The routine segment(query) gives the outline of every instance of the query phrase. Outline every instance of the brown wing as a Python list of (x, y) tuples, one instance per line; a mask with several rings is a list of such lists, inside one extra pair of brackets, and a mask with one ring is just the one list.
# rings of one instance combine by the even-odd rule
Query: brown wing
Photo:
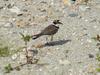
[(60, 28), (54, 25), (50, 25), (47, 27), (43, 30), (42, 30), (41, 34), (44, 35), (52, 35), (56, 33), (58, 30)]

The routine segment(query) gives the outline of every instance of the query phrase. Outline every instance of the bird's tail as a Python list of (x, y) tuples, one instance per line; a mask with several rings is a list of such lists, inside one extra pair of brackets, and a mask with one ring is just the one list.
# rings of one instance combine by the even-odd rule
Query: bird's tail
[(42, 35), (40, 34), (35, 34), (37, 35), (33, 35), (32, 38), (33, 40), (38, 38)]

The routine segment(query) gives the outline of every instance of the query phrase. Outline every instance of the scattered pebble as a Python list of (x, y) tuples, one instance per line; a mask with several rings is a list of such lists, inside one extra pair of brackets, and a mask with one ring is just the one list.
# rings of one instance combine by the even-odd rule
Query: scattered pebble
[[(99, 15), (99, 11), (100, 5), (98, 4), (99, 5), (98, 9), (91, 5), (91, 7), (87, 5), (79, 5), (79, 10), (75, 9), (76, 10), (72, 12), (72, 11), (69, 6), (63, 5), (65, 4), (70, 5), (72, 5), (73, 4), (72, 0), (62, 0), (66, 2), (62, 3), (62, 1), (48, 0), (13, 0), (4, 0), (0, 0), (1, 3), (0, 8), (0, 41), (2, 37), (4, 41), (6, 41), (10, 43), (9, 46), (11, 43), (11, 46), (16, 45), (16, 47), (22, 45), (20, 46), (24, 46), (24, 42), (22, 41), (20, 36), (18, 35), (20, 31), (21, 32), (25, 34), (31, 34), (35, 33), (35, 34), (42, 30), (44, 27), (50, 25), (48, 24), (52, 24), (51, 21), (55, 19), (60, 19), (63, 23), (63, 25), (61, 25), (59, 31), (54, 37), (55, 38), (54, 41), (58, 41), (66, 38), (67, 41), (70, 37), (72, 39), (72, 43), (64, 43), (64, 45), (48, 46), (44, 46), (45, 43), (41, 43), (41, 42), (45, 42), (45, 36), (41, 37), (38, 39), (32, 41), (31, 39), (27, 46), (36, 44), (33, 47), (34, 48), (28, 48), (29, 52), (28, 51), (29, 54), (28, 55), (33, 57), (35, 58), (39, 58), (40, 63), (30, 65), (30, 67), (32, 70), (31, 72), (28, 67), (28, 69), (27, 70), (28, 65), (21, 68), (22, 69), (18, 72), (16, 71), (9, 73), (12, 74), (18, 74), (25, 75), (25, 73), (33, 73), (33, 75), (38, 75), (36, 74), (45, 75), (91, 75), (94, 71), (95, 66), (93, 65), (94, 67), (89, 66), (86, 64), (91, 63), (95, 64), (97, 63), (94, 58), (95, 58), (94, 52), (98, 52), (100, 49), (99, 44), (96, 46), (93, 45), (97, 42), (92, 41), (91, 36), (92, 36), (98, 33), (99, 35), (99, 19), (100, 19), (98, 15)], [(19, 62), (24, 63), (26, 62), (25, 49), (22, 49), (21, 52), (17, 52), (19, 53), (11, 56), (9, 61), (12, 63), (15, 62), (16, 64)], [(7, 61), (4, 57), (2, 61), (0, 57), (0, 71), (1, 69), (1, 67), (5, 65), (5, 63), (7, 63), (9, 57), (7, 57)], [(89, 53), (91, 49), (92, 46), (95, 51), (94, 50), (93, 54)], [(33, 62), (37, 62), (37, 59), (34, 59)], [(84, 67), (85, 65), (86, 67), (84, 70), (84, 72), (82, 72)], [(46, 64), (44, 63), (49, 63), (48, 65), (44, 66)], [(15, 31), (18, 34), (14, 34)], [(72, 50), (69, 52), (70, 48)], [(88, 60), (89, 58), (92, 60)], [(38, 65), (38, 69), (36, 68)], [(15, 47), (14, 49), (11, 50), (15, 50)], [(61, 32), (64, 31), (64, 33)], [(98, 46), (99, 48), (99, 49), (97, 48)], [(88, 54), (87, 55), (87, 56), (84, 55)], [(18, 70), (20, 69), (18, 68), (17, 68)], [(11, 39), (12, 41), (9, 40)], [(34, 43), (39, 43), (37, 44)], [(95, 1), (97, 0), (93, 0)], [(4, 35), (4, 39), (3, 37)], [(43, 37), (43, 41), (42, 39)], [(66, 58), (65, 56), (66, 54)], [(51, 73), (50, 71), (51, 69)], [(1, 75), (1, 71), (0, 72)]]

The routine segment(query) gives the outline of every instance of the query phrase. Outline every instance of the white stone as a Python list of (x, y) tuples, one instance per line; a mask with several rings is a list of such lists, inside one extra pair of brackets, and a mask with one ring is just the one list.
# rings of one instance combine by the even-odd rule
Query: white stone
[(10, 28), (13, 27), (13, 24), (11, 23), (7, 23), (3, 26), (6, 28)]
[(93, 42), (89, 39), (87, 39), (87, 42), (89, 43)]
[(40, 71), (42, 71), (41, 67), (39, 70)]
[(92, 27), (97, 28), (96, 24), (95, 26)]
[(76, 32), (73, 32), (72, 34), (73, 36), (76, 35)]
[(15, 6), (10, 9), (9, 10), (14, 13), (19, 14), (21, 14), (22, 13), (20, 9), (17, 7)]
[(13, 59), (11, 60), (16, 60), (18, 56), (19, 55), (15, 54), (14, 55), (13, 54), (11, 58)]
[(58, 50), (61, 48), (56, 48)]
[(72, 63), (68, 60), (59, 60), (59, 64), (66, 65), (68, 65)]
[(88, 22), (87, 18), (85, 21)]
[(51, 5), (54, 5), (54, 0), (51, 0)]

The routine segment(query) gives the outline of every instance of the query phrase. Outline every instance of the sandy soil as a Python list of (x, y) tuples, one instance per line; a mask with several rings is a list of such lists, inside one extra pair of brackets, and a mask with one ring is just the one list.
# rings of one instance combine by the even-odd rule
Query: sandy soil
[[(0, 38), (2, 43), (11, 47), (12, 50), (17, 50), (15, 49), (21, 47), (25, 44), (24, 43), (21, 39), (19, 32), (21, 32), (25, 34), (30, 34), (30, 35), (39, 33), (42, 30), (47, 26), (53, 23), (51, 22), (55, 19), (60, 19), (64, 25), (60, 25), (60, 28), (58, 32), (54, 37), (54, 39), (49, 46), (47, 45), (41, 48), (37, 48), (33, 47), (34, 50), (38, 50), (38, 54), (33, 57), (38, 58), (39, 58), (39, 60), (38, 64), (29, 65), (23, 66), (19, 72), (15, 70), (10, 73), (4, 73), (4, 66), (9, 63), (10, 63), (14, 66), (18, 65), (19, 62), (24, 62), (25, 60), (23, 52), (20, 52), (15, 55), (15, 58), (14, 56), (6, 57), (0, 57), (0, 75), (98, 75), (100, 74), (94, 70), (97, 66), (96, 54), (100, 51), (98, 49), (96, 46), (96, 42), (92, 39), (90, 39), (100, 33), (100, 0), (91, 0), (88, 5), (85, 5), (81, 4), (76, 10), (72, 10), (70, 6), (64, 5), (62, 1), (60, 0), (55, 0), (52, 4), (51, 0), (4, 0), (0, 0)], [(30, 41), (28, 46), (36, 45), (41, 44), (45, 44), (46, 42), (46, 36), (43, 36), (35, 40)]]

